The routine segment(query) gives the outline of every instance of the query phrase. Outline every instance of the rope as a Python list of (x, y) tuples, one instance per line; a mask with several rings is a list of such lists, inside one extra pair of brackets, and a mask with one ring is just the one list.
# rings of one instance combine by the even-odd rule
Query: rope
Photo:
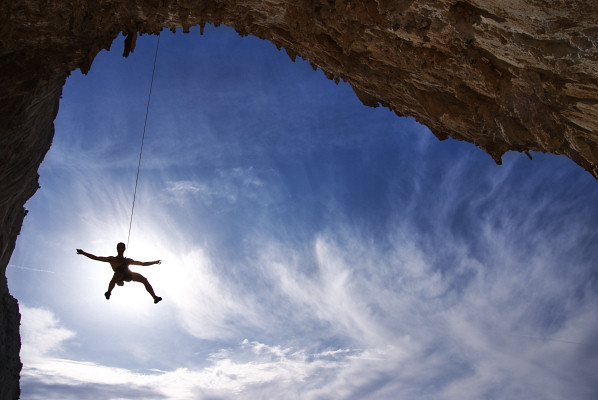
[(126, 248), (127, 250), (129, 246), (129, 242), (131, 231), (134, 212), (136, 196), (137, 189), (140, 171), (146, 129), (152, 91), (154, 78), (159, 45), (160, 38), (160, 34), (158, 34), (155, 53), (151, 80), (149, 92), (146, 109), (145, 118), (142, 137), (137, 169), (133, 199), (130, 217), (130, 220)]

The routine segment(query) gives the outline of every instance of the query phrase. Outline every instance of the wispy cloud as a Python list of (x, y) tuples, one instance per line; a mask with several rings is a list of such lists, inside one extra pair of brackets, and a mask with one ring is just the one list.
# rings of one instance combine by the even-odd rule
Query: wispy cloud
[(198, 192), (203, 191), (202, 192), (206, 190), (205, 186), (204, 186), (192, 181), (167, 181), (167, 191), (174, 193), (176, 195), (189, 193), (190, 194), (194, 194)]
[[(215, 396), (248, 399), (259, 397), (277, 398), (283, 393), (285, 398), (315, 399), (320, 398), (434, 398), (455, 399), (488, 397), (500, 390), (501, 396), (535, 396), (558, 399), (567, 394), (557, 381), (561, 379), (573, 379), (583, 384), (583, 379), (574, 375), (579, 372), (542, 370), (541, 364), (564, 354), (562, 345), (537, 347), (523, 342), (518, 342), (518, 361), (514, 363), (509, 348), (472, 333), (477, 327), (453, 315), (448, 317), (457, 326), (465, 328), (454, 333), (450, 330), (443, 332), (444, 340), (453, 344), (452, 348), (438, 345), (422, 347), (422, 337), (405, 337), (392, 345), (367, 349), (328, 349), (314, 353), (307, 349), (244, 340), (239, 344), (218, 350), (207, 357), (207, 365), (199, 368), (183, 368), (170, 371), (136, 371), (65, 359), (38, 357), (26, 364), (23, 374), (23, 389), (28, 398), (73, 398), (78, 393), (85, 392), (105, 399), (115, 395), (130, 398), (154, 398), (191, 399)], [(582, 384), (573, 391), (565, 390), (579, 398), (591, 398), (592, 388)], [(65, 329), (53, 323), (54, 329)]]
[[(585, 229), (565, 229), (548, 242), (515, 240), (512, 226), (495, 222), (500, 206), (477, 225), (479, 233), (476, 242), (442, 241), (453, 227), (432, 230), (424, 237), (411, 230), (411, 220), (390, 230), (385, 240), (374, 240), (347, 220), (328, 231), (314, 235), (310, 247), (263, 235), (252, 241), (243, 271), (230, 264), (220, 264), (215, 253), (183, 241), (177, 244), (147, 239), (157, 253), (177, 249), (176, 255), (168, 254), (168, 269), (157, 269), (153, 274), (176, 314), (178, 323), (194, 337), (232, 343), (228, 347), (213, 350), (205, 364), (166, 372), (141, 373), (89, 363), (50, 358), (73, 333), (64, 327), (47, 311), (25, 310), (22, 329), (50, 334), (29, 343), (47, 343), (47, 347), (36, 344), (42, 357), (28, 363), (23, 375), (36, 385), (110, 385), (115, 389), (124, 383), (150, 396), (182, 399), (214, 396), (246, 398), (275, 397), (282, 392), (296, 398), (435, 398), (452, 399), (493, 397), (495, 392), (506, 398), (533, 396), (555, 400), (569, 395), (589, 399), (597, 393), (592, 372), (598, 363), (595, 353), (598, 299), (589, 263), (571, 266), (564, 274), (562, 252), (577, 241), (571, 234), (586, 235)], [(235, 339), (247, 332), (269, 338), (267, 342), (251, 339), (235, 344)], [(529, 215), (528, 225), (535, 226), (544, 214), (546, 205)], [(247, 279), (259, 278), (260, 284), (247, 285)], [(550, 243), (560, 240), (566, 247), (554, 247)], [(434, 253), (429, 251), (429, 243), (437, 243)], [(151, 232), (158, 228), (141, 228)]]
[(327, 380), (349, 364), (362, 361), (381, 359), (381, 354), (344, 349), (312, 353), (305, 350), (245, 340), (233, 347), (214, 352), (208, 358), (208, 365), (199, 369), (179, 369), (172, 371), (150, 371), (138, 372), (86, 362), (48, 357), (49, 350), (56, 352), (63, 341), (73, 336), (63, 334), (70, 331), (60, 326), (50, 311), (25, 308), (24, 328), (34, 334), (24, 337), (24, 348), (40, 350), (40, 341), (31, 339), (51, 340), (51, 348), (45, 346), (36, 358), (28, 359), (23, 372), (23, 393), (32, 399), (51, 398), (74, 398), (81, 393), (99, 398), (110, 398), (114, 396), (130, 398), (156, 398), (187, 399), (202, 398), (206, 396), (235, 396), (241, 398), (276, 397), (282, 393), (293, 393), (290, 389), (296, 389), (297, 397), (314, 398), (313, 393), (326, 392)]
[(180, 323), (189, 333), (198, 338), (220, 340), (229, 339), (239, 334), (239, 330), (248, 325), (254, 325), (251, 321), (254, 316), (250, 306), (251, 300), (246, 297), (251, 295), (246, 291), (236, 291), (227, 279), (224, 271), (220, 270), (223, 266), (216, 266), (204, 249), (196, 247), (176, 256), (171, 256), (168, 260), (169, 266), (154, 273), (170, 302), (175, 304)]
[(47, 357), (61, 350), (63, 342), (74, 337), (76, 333), (63, 327), (57, 317), (49, 310), (37, 308), (31, 308), (21, 303), (20, 308), (22, 319), (22, 327), (21, 331), (22, 339), (21, 359), (26, 363), (37, 360), (43, 357)]

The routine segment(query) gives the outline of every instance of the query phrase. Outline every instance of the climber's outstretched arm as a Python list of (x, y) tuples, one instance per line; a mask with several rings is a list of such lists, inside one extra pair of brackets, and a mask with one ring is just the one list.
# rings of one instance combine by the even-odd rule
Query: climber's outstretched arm
[(77, 254), (80, 254), (85, 256), (91, 259), (98, 261), (106, 262), (110, 262), (111, 261), (111, 257), (103, 257), (94, 255), (86, 252), (81, 249), (77, 249)]
[(161, 260), (151, 261), (146, 262), (142, 262), (134, 260), (130, 260), (130, 265), (134, 265), (147, 266), (155, 264), (161, 264)]

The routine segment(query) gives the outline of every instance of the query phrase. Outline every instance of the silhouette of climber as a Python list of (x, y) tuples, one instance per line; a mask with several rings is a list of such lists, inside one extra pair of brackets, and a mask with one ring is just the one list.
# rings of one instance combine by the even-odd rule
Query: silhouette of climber
[(106, 299), (109, 299), (116, 284), (123, 286), (125, 281), (128, 282), (133, 281), (142, 283), (153, 298), (155, 303), (157, 303), (163, 299), (155, 295), (154, 291), (148, 280), (142, 275), (138, 273), (132, 272), (129, 268), (130, 265), (136, 265), (147, 266), (155, 264), (161, 264), (161, 260), (142, 262), (123, 257), (126, 245), (122, 242), (117, 244), (117, 248), (118, 256), (99, 257), (77, 248), (77, 254), (80, 254), (97, 261), (109, 262), (114, 272), (113, 276), (109, 284), (108, 290), (105, 294)]

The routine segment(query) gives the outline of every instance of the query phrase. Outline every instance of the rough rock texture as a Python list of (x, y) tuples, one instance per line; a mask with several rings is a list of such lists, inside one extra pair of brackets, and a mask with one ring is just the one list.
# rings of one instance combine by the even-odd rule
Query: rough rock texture
[[(158, 33), (161, 29), (210, 23), (231, 25), (242, 35), (252, 34), (284, 48), (293, 60), (297, 55), (309, 60), (331, 79), (349, 81), (364, 105), (389, 107), (400, 115), (411, 115), (429, 127), (440, 140), (449, 137), (470, 141), (488, 152), (497, 163), (506, 151), (540, 151), (566, 155), (598, 178), (598, 2), (594, 0), (374, 0), (345, 1), (337, 0), (62, 0), (6, 0), (0, 6), (0, 263), (4, 273), (25, 213), (22, 205), (37, 190), (37, 169), (51, 143), (61, 89), (69, 73), (77, 67), (86, 73), (98, 51), (109, 46), (121, 31), (128, 35), (128, 50), (134, 49), (136, 33)], [(0, 398), (18, 398), (19, 348), (17, 307), (2, 278), (0, 285)]]

